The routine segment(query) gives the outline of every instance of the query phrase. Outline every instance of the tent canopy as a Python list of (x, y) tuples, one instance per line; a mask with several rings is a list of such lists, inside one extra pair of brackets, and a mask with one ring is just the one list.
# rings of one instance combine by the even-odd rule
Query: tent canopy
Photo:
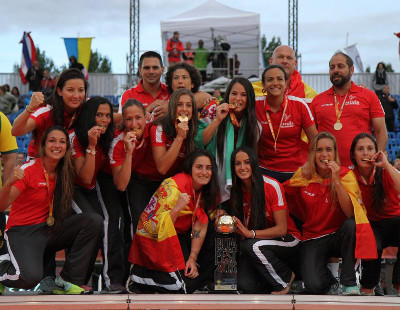
[(196, 49), (197, 43), (200, 39), (204, 41), (204, 47), (212, 51), (215, 46), (215, 39), (222, 38), (231, 46), (229, 53), (229, 57), (237, 53), (240, 64), (239, 71), (246, 76), (259, 73), (260, 61), (260, 16), (256, 13), (235, 9), (222, 4), (214, 0), (209, 0), (199, 6), (169, 19), (160, 22), (161, 30), (164, 59), (167, 60), (167, 54), (165, 50), (168, 39), (172, 36), (174, 31), (180, 32), (180, 39), (185, 45), (189, 40)]

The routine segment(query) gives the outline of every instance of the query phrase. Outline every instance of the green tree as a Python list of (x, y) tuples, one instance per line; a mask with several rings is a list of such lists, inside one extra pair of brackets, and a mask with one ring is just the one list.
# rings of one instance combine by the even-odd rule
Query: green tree
[(20, 65), (18, 63), (14, 63), (13, 67), (13, 71), (14, 73), (18, 73), (20, 68)]
[[(39, 62), (40, 68), (49, 70), (49, 72), (54, 72), (58, 73), (60, 72), (59, 68), (56, 67), (53, 60), (49, 57), (47, 57), (45, 51), (40, 50), (40, 48), (38, 47), (36, 47), (36, 60)], [(14, 72), (18, 72), (20, 67), (20, 64), (16, 63), (13, 66), (13, 70)]]
[(365, 72), (370, 73), (371, 71), (371, 67), (368, 65), (365, 70)]
[(391, 63), (387, 63), (386, 66), (386, 72), (394, 72), (394, 68), (393, 70)]
[(41, 51), (39, 47), (36, 47), (36, 59), (39, 63), (41, 68), (49, 70), (49, 72), (58, 72), (58, 70), (55, 65), (53, 60), (51, 58), (47, 57), (45, 51)]
[(91, 49), (91, 55), (89, 65), (88, 72), (107, 73), (111, 73), (111, 63), (110, 59), (106, 56), (102, 56), (97, 50), (94, 53)]
[(264, 63), (264, 65), (267, 65), (269, 62), (269, 60), (272, 56), (273, 52), (275, 49), (277, 47), (281, 45), (281, 41), (280, 37), (275, 37), (274, 35), (268, 44), (267, 45), (267, 40), (265, 34), (263, 34), (261, 40), (261, 47)]

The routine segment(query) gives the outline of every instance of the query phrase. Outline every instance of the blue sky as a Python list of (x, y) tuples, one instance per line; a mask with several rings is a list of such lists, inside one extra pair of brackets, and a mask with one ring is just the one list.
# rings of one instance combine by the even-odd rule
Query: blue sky
[[(57, 66), (67, 63), (67, 56), (62, 37), (85, 36), (95, 37), (91, 47), (111, 59), (113, 73), (126, 73), (126, 57), (129, 47), (129, 0), (86, 0), (53, 1), (49, 0), (14, 0), (2, 5), (2, 12), (0, 22), (0, 72), (11, 72), (14, 63), (20, 63), (21, 47), (18, 43), (24, 31), (30, 31), (36, 45), (46, 52), (46, 55), (52, 58)], [(302, 73), (326, 73), (328, 69), (328, 60), (335, 51), (344, 47), (346, 43), (346, 33), (349, 33), (349, 45), (356, 42), (365, 68), (368, 64), (374, 70), (378, 61), (390, 62), (396, 72), (400, 72), (400, 64), (398, 52), (398, 39), (392, 34), (400, 31), (400, 0), (340, 0), (332, 1), (310, 0), (299, 0), (299, 51), (302, 55)], [(140, 50), (161, 50), (160, 21), (182, 13), (197, 6), (206, 0), (187, 1), (183, 0), (141, 0)], [(279, 36), (285, 45), (287, 41), (287, 32), (288, 10), (287, 1), (279, 0), (217, 0), (234, 8), (260, 13), (261, 33), (265, 34), (268, 40), (275, 36)]]

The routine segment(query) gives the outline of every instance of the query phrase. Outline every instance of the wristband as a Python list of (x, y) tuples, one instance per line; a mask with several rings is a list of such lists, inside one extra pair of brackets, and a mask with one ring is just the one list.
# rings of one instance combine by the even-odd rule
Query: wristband
[(96, 150), (94, 150), (86, 149), (86, 153), (93, 155), (96, 155)]
[(251, 238), (255, 239), (256, 238), (256, 234), (255, 230), (251, 230), (253, 234), (253, 237)]
[(26, 111), (30, 114), (31, 114), (35, 111), (34, 110), (30, 110), (28, 105), (25, 109), (25, 111)]

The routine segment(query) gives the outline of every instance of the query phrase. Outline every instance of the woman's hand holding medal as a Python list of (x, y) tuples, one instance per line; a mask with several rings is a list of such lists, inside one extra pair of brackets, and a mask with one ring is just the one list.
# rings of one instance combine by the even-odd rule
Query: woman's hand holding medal
[(189, 123), (188, 125), (189, 120), (187, 116), (185, 115), (181, 115), (177, 117), (177, 118), (175, 127), (177, 132), (177, 136), (182, 138), (185, 139), (189, 130)]
[(128, 153), (132, 153), (135, 148), (137, 140), (137, 139), (136, 135), (134, 131), (129, 131), (125, 134), (124, 141), (123, 139), (124, 143), (125, 151)]

